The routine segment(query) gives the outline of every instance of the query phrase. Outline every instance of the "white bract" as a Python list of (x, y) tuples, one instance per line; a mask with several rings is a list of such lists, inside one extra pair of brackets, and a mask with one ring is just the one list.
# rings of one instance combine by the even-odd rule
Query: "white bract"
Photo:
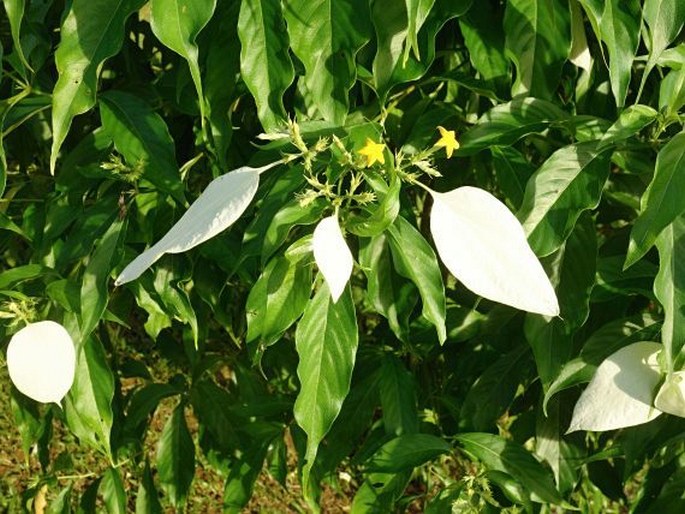
[(434, 202), (430, 220), (431, 232), (440, 257), (449, 271), (469, 289), (482, 297), (526, 311), (551, 316), (559, 315), (559, 306), (553, 287), (540, 263), (530, 247), (521, 224), (505, 205), (491, 194), (479, 188), (464, 186), (445, 193), (431, 192)]
[(350, 278), (353, 267), (353, 257), (345, 241), (336, 216), (332, 215), (321, 220), (314, 230), (312, 244), (315, 261), (321, 272), (330, 290), (333, 301), (337, 302)]
[(115, 284), (120, 285), (136, 279), (165, 253), (182, 253), (212, 238), (232, 225), (249, 206), (257, 190), (261, 173), (283, 162), (278, 161), (260, 168), (242, 167), (214, 179), (177, 222), (159, 241), (128, 264), (116, 280)]
[(59, 403), (69, 390), (73, 382), (75, 374), (76, 358), (74, 344), (67, 330), (61, 325), (52, 321), (42, 321), (30, 324), (20, 330), (11, 338), (7, 350), (7, 364), (10, 378), (18, 390), (25, 395), (37, 401), (47, 403)]
[(656, 408), (661, 411), (681, 417), (685, 417), (685, 371), (678, 371), (667, 377), (664, 383), (659, 390), (654, 403)]
[(663, 345), (653, 342), (638, 342), (625, 347), (612, 354), (600, 364), (593, 378), (576, 403), (568, 433), (578, 430), (603, 431), (638, 425), (653, 420), (662, 412), (653, 406), (654, 393), (662, 377), (657, 359)]

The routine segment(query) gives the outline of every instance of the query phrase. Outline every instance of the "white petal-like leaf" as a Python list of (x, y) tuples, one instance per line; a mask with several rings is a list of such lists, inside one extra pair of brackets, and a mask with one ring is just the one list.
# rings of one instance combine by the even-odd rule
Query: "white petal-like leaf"
[(129, 263), (116, 280), (115, 285), (120, 285), (136, 279), (165, 253), (182, 253), (212, 238), (232, 225), (242, 214), (250, 204), (258, 188), (260, 174), (268, 169), (282, 162), (278, 161), (260, 168), (242, 167), (225, 174), (213, 180), (173, 227), (155, 244)]
[(666, 378), (665, 382), (660, 388), (655, 400), (654, 404), (656, 408), (664, 412), (685, 418), (685, 371), (679, 371)]
[(559, 306), (553, 287), (540, 263), (528, 244), (521, 224), (503, 203), (489, 193), (479, 188), (464, 186), (445, 193), (432, 192), (434, 203), (430, 219), (431, 232), (440, 257), (449, 271), (469, 289), (480, 296), (530, 312), (553, 316), (559, 315)]
[(10, 378), (19, 391), (25, 395), (37, 401), (47, 403), (59, 403), (69, 390), (73, 382), (75, 374), (76, 358), (74, 343), (66, 329), (58, 323), (51, 321), (42, 321), (30, 324), (20, 330), (11, 338), (7, 350), (7, 364)]
[(643, 424), (656, 418), (662, 412), (652, 405), (656, 388), (662, 377), (656, 357), (664, 346), (654, 342), (638, 342), (625, 347), (612, 354), (601, 363), (591, 381), (580, 397), (574, 408), (572, 420), (568, 432), (579, 430), (604, 431)]
[(320, 221), (314, 231), (312, 243), (315, 261), (321, 272), (330, 290), (333, 303), (337, 302), (350, 278), (353, 267), (353, 257), (343, 237), (336, 215), (332, 215)]

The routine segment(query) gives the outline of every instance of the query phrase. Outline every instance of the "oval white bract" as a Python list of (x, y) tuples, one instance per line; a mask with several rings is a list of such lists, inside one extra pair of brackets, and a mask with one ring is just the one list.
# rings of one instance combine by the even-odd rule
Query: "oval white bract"
[(312, 243), (315, 261), (325, 280), (330, 290), (333, 302), (337, 302), (350, 278), (353, 267), (353, 257), (343, 237), (336, 215), (332, 215), (320, 221), (314, 231)]
[(551, 316), (559, 315), (559, 307), (555, 292), (544, 270), (529, 245), (521, 224), (503, 203), (486, 191), (475, 187), (464, 186), (445, 193), (431, 192), (434, 202), (430, 218), (431, 231), (439, 256), (449, 271), (469, 289), (482, 297), (526, 311)]
[(45, 403), (59, 403), (69, 390), (74, 380), (76, 363), (76, 357), (74, 343), (66, 329), (58, 323), (51, 321), (43, 321), (30, 324), (20, 330), (11, 338), (7, 350), (7, 364), (10, 378), (19, 391), (32, 399)]
[(568, 432), (579, 430), (596, 431), (612, 430), (642, 424), (654, 419), (662, 413), (652, 405), (654, 392), (662, 377), (657, 359), (663, 345), (653, 342), (638, 342), (625, 347), (612, 354), (601, 363), (589, 384), (581, 395), (574, 408), (572, 419)]
[(667, 377), (665, 382), (660, 388), (655, 400), (654, 404), (656, 408), (663, 412), (682, 417), (685, 417), (685, 371), (678, 371)]

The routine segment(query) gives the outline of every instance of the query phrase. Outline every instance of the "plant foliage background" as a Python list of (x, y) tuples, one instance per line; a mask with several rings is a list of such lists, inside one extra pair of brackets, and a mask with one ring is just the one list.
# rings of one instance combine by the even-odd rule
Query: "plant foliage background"
[[(680, 0), (488, 0), (119, 0), (2, 0), (0, 92), (0, 291), (3, 343), (28, 320), (52, 319), (65, 325), (78, 345), (77, 376), (62, 408), (37, 404), (14, 390), (2, 408), (11, 408), (27, 464), (37, 459), (40, 467), (21, 493), (3, 500), (5, 509), (28, 509), (47, 498), (49, 511), (161, 512), (170, 506), (183, 510), (199, 462), (224, 476), (223, 504), (214, 508), (238, 513), (249, 501), (255, 481), (265, 470), (284, 484), (288, 472), (298, 472), (309, 509), (318, 509), (322, 487), (351, 491), (351, 513), (415, 510), (426, 512), (549, 512), (552, 505), (588, 512), (684, 512), (683, 418), (664, 414), (648, 424), (606, 432), (566, 432), (580, 391), (606, 356), (636, 341), (660, 341), (669, 371), (682, 369), (685, 337), (685, 138), (681, 113), (685, 102), (685, 6)], [(416, 181), (440, 192), (470, 184), (492, 192), (516, 214), (556, 288), (562, 315), (550, 319), (477, 298), (450, 275), (435, 256), (428, 226), (432, 198)], [(254, 203), (229, 230), (186, 253), (166, 255), (136, 280), (115, 288), (114, 279), (129, 261), (163, 236), (212, 179), (240, 166), (269, 164), (289, 154), (299, 157), (262, 175)], [(349, 287), (335, 304), (314, 265), (309, 241), (315, 225), (337, 206), (356, 262)], [(73, 475), (73, 462), (50, 451), (62, 431), (63, 426), (93, 457), (89, 476)], [(345, 175), (345, 158), (358, 159), (367, 138), (384, 144), (384, 162)], [(155, 448), (145, 444), (157, 404), (171, 397), (174, 405)], [(461, 146), (451, 159), (433, 148), (440, 126), (456, 131)], [(359, 179), (357, 197), (343, 197)]]

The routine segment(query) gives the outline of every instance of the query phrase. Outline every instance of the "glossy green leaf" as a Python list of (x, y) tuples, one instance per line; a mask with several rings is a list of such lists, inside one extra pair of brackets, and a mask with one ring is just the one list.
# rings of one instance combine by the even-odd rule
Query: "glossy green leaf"
[(199, 51), (195, 41), (200, 31), (207, 25), (215, 10), (217, 0), (150, 0), (150, 6), (151, 28), (156, 37), (166, 46), (184, 58), (188, 63), (193, 81), (197, 92), (202, 119), (205, 117), (205, 103), (198, 59)]
[(99, 491), (102, 496), (108, 514), (125, 514), (127, 511), (127, 499), (123, 481), (119, 472), (116, 468), (109, 468), (104, 474), (99, 486)]
[(284, 257), (279, 256), (273, 257), (269, 262), (253, 287), (247, 299), (247, 331), (246, 342), (259, 341), (260, 346), (268, 346), (276, 342), (283, 334), (302, 314), (309, 299), (311, 291), (311, 269), (310, 264), (306, 258), (309, 253), (297, 252), (296, 242), (288, 253)]
[(298, 225), (310, 225), (320, 220), (324, 211), (327, 206), (326, 202), (319, 198), (305, 206), (300, 205), (299, 200), (294, 200), (284, 205), (274, 216), (265, 233), (262, 248), (262, 260), (264, 264), (277, 250), (280, 246), (287, 238), (290, 232)]
[(3, 0), (6, 14), (10, 25), (13, 47), (23, 65), (30, 70), (31, 68), (24, 54), (24, 53), (21, 41), (21, 26), (24, 18), (25, 6), (25, 0)]
[(685, 313), (683, 307), (685, 303), (685, 214), (681, 214), (661, 233), (656, 242), (660, 261), (659, 272), (654, 282), (654, 293), (664, 309), (664, 321), (661, 332), (661, 339), (664, 346), (665, 359), (670, 372), (674, 370), (675, 359), (679, 357), (685, 341)]
[(16, 388), (12, 388), (10, 396), (10, 403), (15, 425), (19, 432), (21, 437), (22, 447), (24, 454), (28, 456), (31, 448), (38, 440), (41, 435), (42, 430), (40, 414), (36, 403), (18, 392)]
[(81, 336), (86, 338), (97, 325), (103, 314), (107, 305), (109, 293), (108, 286), (110, 272), (114, 264), (111, 260), (115, 257), (125, 224), (121, 219), (115, 219), (96, 246), (82, 278), (80, 307), (81, 311)]
[(157, 453), (157, 467), (159, 480), (171, 503), (177, 508), (181, 508), (185, 503), (195, 472), (195, 447), (186, 423), (183, 402), (176, 407), (163, 428), (159, 442)]
[(286, 113), (283, 103), (283, 95), (294, 79), (294, 69), (288, 52), (289, 43), (280, 2), (255, 0), (245, 0), (241, 4), (238, 26), (238, 33), (241, 43), (241, 70), (243, 79), (255, 99), (257, 106), (259, 118), (265, 131), (273, 131), (285, 122)]
[(114, 2), (107, 0), (73, 0), (60, 29), (60, 43), (55, 54), (55, 62), (59, 75), (58, 80), (53, 91), (52, 110), (52, 123), (53, 139), (50, 160), (50, 170), (54, 173), (58, 153), (66, 137), (74, 117), (87, 111), (93, 107), (95, 102), (99, 69), (104, 61), (119, 52), (125, 36), (124, 26), (127, 18), (144, 4), (144, 0), (125, 0)]
[(510, 205), (516, 210), (520, 208), (524, 195), (527, 182), (534, 172), (535, 168), (526, 158), (522, 153), (511, 147), (506, 147), (494, 146), (490, 149), (493, 157), (493, 165), (498, 183)]
[(356, 356), (358, 342), (359, 338), (355, 310), (348, 287), (337, 302), (332, 301), (328, 288), (324, 283), (307, 306), (296, 332), (296, 347), (299, 358), (297, 372), (300, 382), (300, 390), (294, 406), (294, 414), (298, 424), (307, 433), (307, 446), (303, 471), (303, 490), (308, 496), (310, 473), (321, 441), (338, 415), (343, 402), (348, 393)]
[(597, 207), (601, 198), (602, 190), (609, 174), (609, 153), (597, 150), (597, 144), (592, 142), (571, 145), (558, 150), (547, 159), (528, 182), (522, 205), (518, 215), (528, 236), (528, 241), (537, 255), (546, 256), (555, 251), (569, 235), (582, 212)]
[(257, 479), (262, 470), (264, 463), (271, 441), (267, 439), (254, 443), (244, 455), (233, 463), (225, 484), (223, 496), (223, 512), (229, 514), (238, 514), (243, 511), (250, 499)]
[(631, 137), (656, 120), (658, 113), (655, 109), (646, 105), (637, 104), (628, 107), (621, 113), (619, 117), (606, 132), (602, 138), (600, 144), (600, 148), (605, 146)]
[(512, 95), (524, 94), (548, 100), (552, 99), (558, 86), (562, 66), (569, 56), (571, 45), (570, 11), (567, 2), (556, 0), (510, 0), (507, 4), (504, 19), (504, 29), (506, 36), (506, 47), (507, 55), (516, 68), (516, 80), (512, 89)]
[(614, 0), (603, 2), (599, 0), (579, 0), (589, 18), (598, 39), (606, 45), (608, 57), (604, 60), (608, 61), (611, 89), (614, 96), (616, 105), (620, 108), (624, 105), (631, 79), (632, 66), (639, 43), (640, 14), (640, 6), (637, 0), (622, 1)]
[(233, 400), (224, 388), (219, 387), (213, 380), (202, 380), (194, 383), (191, 393), (191, 400), (193, 411), (202, 425), (211, 435), (219, 449), (228, 453), (240, 446), (236, 430), (239, 426), (240, 422), (236, 416), (232, 415), (230, 410)]
[(311, 97), (312, 104), (325, 119), (339, 125), (344, 123), (349, 108), (348, 92), (356, 80), (355, 58), (358, 51), (369, 40), (370, 26), (367, 1), (359, 0), (341, 2), (333, 0), (287, 0), (284, 11), (287, 22), (291, 48), (305, 66), (304, 83)]
[(404, 2), (392, 0), (377, 0), (371, 6), (371, 16), (376, 34), (377, 47), (373, 65), (373, 85), (382, 103), (385, 101), (389, 92), (395, 85), (420, 78), (424, 74), (435, 58), (435, 38), (440, 28), (450, 19), (465, 14), (473, 0), (435, 0), (432, 8), (429, 12), (418, 35), (420, 61), (404, 53), (403, 45), (409, 34), (409, 24), (407, 6)]
[(522, 484), (531, 494), (531, 500), (538, 502), (548, 502), (561, 505), (562, 499), (555, 486), (552, 474), (544, 467), (526, 450), (516, 443), (495, 435), (484, 433), (466, 433), (456, 435), (457, 440), (466, 452), (482, 462), (486, 468), (507, 473)]
[(154, 482), (148, 461), (146, 461), (136, 498), (135, 514), (161, 514), (163, 510), (160, 502), (158, 493), (155, 487)]
[(384, 358), (380, 371), (379, 389), (381, 405), (383, 412), (383, 423), (386, 433), (395, 436), (417, 433), (419, 429), (419, 422), (417, 408), (417, 397), (416, 384), (413, 376), (398, 358), (389, 355)]
[(497, 105), (481, 117), (476, 124), (461, 137), (459, 153), (468, 155), (495, 145), (508, 146), (513, 144), (524, 136), (532, 133), (543, 132), (551, 123), (565, 121), (569, 115), (550, 102), (533, 98), (520, 98), (507, 103)]
[(442, 277), (435, 253), (418, 230), (411, 225), (404, 217), (398, 216), (395, 221), (387, 230), (388, 238), (396, 271), (413, 282), (419, 290), (423, 304), (422, 315), (435, 326), (440, 344), (446, 340), (446, 329), (445, 325), (446, 309)]
[(367, 285), (366, 289), (369, 300), (378, 313), (386, 318), (391, 329), (398, 339), (407, 342), (409, 338), (409, 321), (408, 316), (417, 302), (416, 289), (411, 283), (405, 282), (397, 274), (394, 268), (387, 235), (383, 234), (362, 241), (359, 252), (359, 264), (367, 278)]
[(397, 176), (393, 176), (388, 187), (379, 198), (378, 203), (372, 211), (366, 216), (361, 215), (348, 218), (346, 225), (346, 229), (350, 232), (357, 235), (367, 237), (371, 237), (379, 235), (392, 224), (399, 213), (400, 207), (400, 201), (401, 181)]
[(659, 90), (659, 109), (670, 115), (677, 113), (685, 104), (685, 67), (681, 67), (670, 71), (662, 81)]
[(529, 349), (524, 345), (519, 345), (497, 359), (477, 378), (465, 396), (460, 412), (463, 421), (469, 429), (482, 430), (488, 430), (495, 426), (497, 421), (507, 409), (513, 400), (519, 385), (530, 370), (530, 356)]
[(99, 340), (92, 336), (85, 340), (77, 353), (76, 375), (69, 394), (65, 398), (64, 408), (67, 424), (72, 433), (81, 441), (109, 456), (110, 452), (110, 439), (113, 422), (112, 402), (115, 389), (114, 376), (109, 366), (104, 349)]
[(162, 383), (150, 383), (135, 391), (132, 395), (128, 404), (126, 416), (126, 425), (128, 429), (134, 429), (147, 420), (148, 416), (153, 413), (162, 399), (181, 393), (181, 391), (171, 385)]
[(464, 16), (459, 19), (459, 24), (464, 38), (464, 42), (469, 51), (469, 57), (472, 64), (485, 81), (508, 81), (509, 70), (510, 66), (505, 54), (505, 38), (502, 29), (502, 18), (493, 20), (493, 16), (501, 16), (501, 13), (496, 14), (490, 2), (490, 8), (478, 8), (470, 9)]
[(175, 155), (174, 142), (165, 121), (145, 102), (140, 98), (121, 91), (111, 90), (101, 96), (99, 104), (103, 127), (112, 138), (116, 148), (124, 157), (129, 167), (142, 173), (141, 177), (162, 190), (174, 196), (177, 201), (184, 203), (184, 188), (179, 174)]
[(412, 50), (417, 61), (421, 59), (418, 40), (418, 33), (425, 21), (436, 0), (405, 0), (408, 23), (403, 62), (406, 63), (410, 52)]
[(659, 234), (685, 210), (685, 203), (682, 198), (682, 193), (685, 189), (685, 132), (681, 132), (675, 136), (659, 151), (653, 177), (641, 200), (641, 211), (631, 231), (628, 252), (624, 267), (627, 268), (644, 256), (654, 244)]
[(451, 451), (451, 447), (444, 439), (428, 434), (417, 433), (401, 435), (384, 444), (368, 461), (368, 470), (372, 472), (387, 472), (391, 473), (414, 468)]
[(645, 68), (640, 87), (641, 93), (651, 71), (656, 64), (664, 50), (678, 37), (685, 23), (685, 4), (678, 0), (645, 0), (642, 12), (642, 17), (647, 26), (649, 56)]

